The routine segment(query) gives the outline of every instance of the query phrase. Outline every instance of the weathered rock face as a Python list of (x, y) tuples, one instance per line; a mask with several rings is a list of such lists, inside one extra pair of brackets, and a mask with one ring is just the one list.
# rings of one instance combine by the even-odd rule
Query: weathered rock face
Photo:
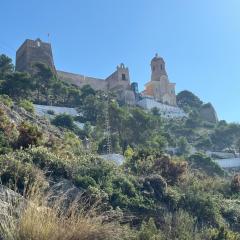
[(14, 104), (12, 108), (10, 108), (5, 105), (1, 103), (0, 104), (0, 110), (2, 110), (7, 116), (13, 124), (17, 126), (22, 122), (28, 121), (32, 123), (37, 125), (40, 129), (41, 128), (43, 133), (48, 136), (56, 136), (60, 138), (62, 137), (62, 134), (58, 128), (52, 125), (51, 125), (50, 121), (45, 118), (28, 112), (22, 108), (15, 105)]
[(72, 183), (69, 180), (63, 179), (58, 182), (54, 184), (50, 187), (49, 192), (47, 195), (47, 199), (49, 206), (53, 206), (57, 204), (59, 208), (60, 206), (64, 212), (66, 210), (75, 202), (77, 202), (81, 199), (83, 192)]
[(4, 239), (4, 234), (6, 230), (6, 229), (10, 229), (13, 228), (14, 222), (19, 218), (27, 203), (25, 199), (22, 196), (6, 187), (2, 185), (0, 185), (0, 239)]
[(217, 113), (216, 112), (214, 108), (211, 103), (206, 103), (208, 104), (205, 104), (201, 107), (200, 112), (200, 116), (202, 120), (212, 123), (217, 123), (218, 121)]

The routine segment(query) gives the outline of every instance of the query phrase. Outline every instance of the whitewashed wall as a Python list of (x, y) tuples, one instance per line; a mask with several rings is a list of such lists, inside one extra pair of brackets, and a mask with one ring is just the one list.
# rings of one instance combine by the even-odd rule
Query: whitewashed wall
[(187, 115), (183, 110), (178, 107), (171, 106), (158, 102), (153, 99), (147, 98), (141, 99), (143, 100), (138, 101), (137, 105), (138, 105), (143, 108), (147, 110), (150, 110), (155, 107), (158, 108), (160, 113), (162, 117), (167, 118), (180, 118), (187, 117)]
[(236, 168), (240, 167), (240, 158), (232, 158), (230, 159), (225, 159), (217, 160), (213, 160), (216, 162), (221, 166), (219, 167), (226, 168)]

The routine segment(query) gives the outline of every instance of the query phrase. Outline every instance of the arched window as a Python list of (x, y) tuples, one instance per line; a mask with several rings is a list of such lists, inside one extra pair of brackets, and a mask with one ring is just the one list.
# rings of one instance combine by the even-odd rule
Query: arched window
[(122, 80), (126, 81), (124, 80), (126, 80), (126, 75), (124, 74), (122, 74)]

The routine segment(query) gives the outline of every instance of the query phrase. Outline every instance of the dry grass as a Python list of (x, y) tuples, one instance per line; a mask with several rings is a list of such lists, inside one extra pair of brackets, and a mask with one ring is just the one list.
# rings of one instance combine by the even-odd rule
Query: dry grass
[(44, 206), (43, 201), (31, 200), (23, 212), (20, 218), (11, 229), (7, 229), (6, 232), (10, 233), (6, 239), (7, 240), (79, 240), (109, 240), (132, 239), (131, 234), (129, 230), (114, 223), (104, 223), (101, 216), (94, 215), (94, 209), (91, 209), (86, 212), (83, 207), (79, 208), (79, 201), (77, 201), (70, 206), (66, 211), (63, 211), (61, 205), (63, 200), (60, 200), (56, 203), (51, 208)]

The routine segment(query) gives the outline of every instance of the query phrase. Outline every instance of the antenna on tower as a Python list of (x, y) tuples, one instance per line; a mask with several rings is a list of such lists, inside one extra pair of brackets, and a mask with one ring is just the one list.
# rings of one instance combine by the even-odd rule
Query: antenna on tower
[(50, 43), (50, 33), (47, 34), (48, 39), (48, 43)]
[(110, 99), (109, 96), (109, 92), (107, 92), (107, 100), (105, 112), (105, 133), (107, 142), (106, 146), (107, 148), (107, 154), (111, 154), (112, 152), (112, 148), (111, 135), (111, 131), (109, 117), (109, 103)]

